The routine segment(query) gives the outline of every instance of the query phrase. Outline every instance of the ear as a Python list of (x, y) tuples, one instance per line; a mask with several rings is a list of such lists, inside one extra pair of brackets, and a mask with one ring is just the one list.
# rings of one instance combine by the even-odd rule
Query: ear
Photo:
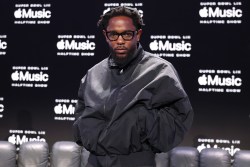
[(103, 29), (103, 34), (107, 42), (109, 41), (106, 35), (106, 31), (104, 30)]
[(137, 32), (136, 39), (137, 37), (137, 42), (139, 42), (142, 34), (142, 29), (139, 29)]

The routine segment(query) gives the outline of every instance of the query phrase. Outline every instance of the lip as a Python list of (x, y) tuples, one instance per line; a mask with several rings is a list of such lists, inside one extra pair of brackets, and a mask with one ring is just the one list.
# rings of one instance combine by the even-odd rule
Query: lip
[(126, 51), (126, 49), (116, 49), (115, 52), (118, 53), (125, 53)]
[(127, 48), (123, 46), (118, 46), (114, 49), (117, 50), (127, 50)]

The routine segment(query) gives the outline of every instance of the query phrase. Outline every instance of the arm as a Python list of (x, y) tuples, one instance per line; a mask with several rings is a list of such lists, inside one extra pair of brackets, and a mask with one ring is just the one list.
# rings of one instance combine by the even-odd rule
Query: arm
[(78, 122), (80, 118), (79, 118), (82, 114), (85, 108), (84, 98), (83, 97), (85, 84), (85, 80), (86, 76), (84, 76), (81, 81), (80, 86), (78, 92), (78, 100), (75, 107), (75, 121), (73, 125), (73, 129), (74, 137), (75, 142), (79, 145), (82, 145), (81, 138), (78, 126)]
[(193, 120), (193, 110), (188, 97), (181, 84), (177, 73), (174, 68), (172, 66), (165, 68), (164, 73), (158, 74), (163, 76), (156, 80), (157, 84), (157, 90), (155, 94), (151, 99), (151, 105), (146, 106), (142, 105), (139, 109), (139, 123), (141, 128), (142, 134), (142, 141), (150, 144), (155, 152), (166, 152), (170, 150), (174, 147), (181, 143), (185, 135), (190, 128)]
[(193, 111), (189, 102), (188, 98), (184, 98), (176, 101), (172, 104), (161, 108), (148, 110), (145, 107), (141, 108), (140, 114), (139, 118), (141, 118), (139, 121), (141, 128), (143, 135), (144, 133), (143, 141), (147, 141), (153, 147), (154, 151), (159, 152), (166, 152), (170, 150), (174, 147), (181, 143), (186, 133), (190, 128), (192, 123), (193, 117)]

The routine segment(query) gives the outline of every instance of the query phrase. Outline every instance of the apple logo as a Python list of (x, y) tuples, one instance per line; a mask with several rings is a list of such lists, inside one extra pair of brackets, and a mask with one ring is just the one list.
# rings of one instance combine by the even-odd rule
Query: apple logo
[(153, 40), (155, 41), (151, 42), (149, 46), (152, 51), (154, 51), (158, 50), (158, 44), (157, 40)]
[(204, 74), (198, 78), (198, 83), (201, 85), (206, 85), (207, 83), (207, 76), (206, 78), (205, 74)]
[(208, 17), (208, 10), (205, 6), (202, 10), (201, 8), (199, 12), (200, 17), (204, 17), (202, 18), (207, 17)]
[(62, 105), (60, 103), (54, 107), (54, 112), (57, 114), (62, 114), (63, 110), (62, 112)]
[(22, 13), (20, 8), (14, 12), (15, 19), (16, 18), (21, 18), (22, 17)]
[(13, 144), (16, 144), (16, 138), (14, 134), (11, 135), (13, 136), (9, 136), (8, 141)]
[(59, 50), (63, 50), (65, 48), (63, 38), (61, 41), (57, 42), (57, 47)]
[(4, 105), (2, 104), (0, 104), (0, 112), (3, 112), (4, 110)]
[(20, 72), (16, 71), (15, 72), (11, 74), (11, 77), (13, 81), (18, 81), (19, 79), (19, 73)]

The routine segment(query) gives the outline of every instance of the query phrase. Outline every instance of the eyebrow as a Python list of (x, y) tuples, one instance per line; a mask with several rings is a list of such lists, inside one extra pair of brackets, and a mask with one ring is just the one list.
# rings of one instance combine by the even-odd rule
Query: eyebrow
[(124, 31), (120, 33), (119, 33), (116, 31), (105, 31), (108, 32), (114, 32), (120, 34), (125, 32), (129, 32), (127, 31), (131, 32), (129, 31), (133, 32), (138, 30), (126, 30)]

